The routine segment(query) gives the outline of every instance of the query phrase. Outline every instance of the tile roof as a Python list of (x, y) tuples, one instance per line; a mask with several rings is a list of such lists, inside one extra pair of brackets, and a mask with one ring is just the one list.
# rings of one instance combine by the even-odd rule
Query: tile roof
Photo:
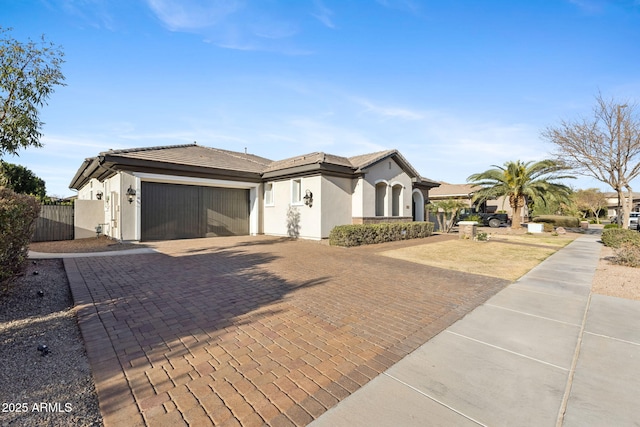
[(72, 180), (70, 188), (77, 188), (83, 185), (92, 177), (102, 179), (111, 173), (113, 165), (122, 164), (148, 166), (154, 163), (171, 169), (171, 165), (230, 171), (260, 175), (283, 176), (292, 173), (300, 173), (305, 170), (316, 170), (320, 168), (327, 168), (349, 174), (361, 172), (365, 169), (386, 158), (391, 157), (417, 182), (421, 182), (426, 185), (439, 183), (420, 176), (397, 150), (386, 150), (347, 158), (322, 152), (316, 152), (275, 161), (251, 154), (201, 146), (194, 144), (159, 146), (105, 151), (95, 157), (86, 159)]
[(452, 184), (441, 182), (439, 187), (433, 189), (429, 192), (430, 197), (468, 197), (468, 195), (474, 193), (477, 189), (471, 184)]
[(349, 160), (353, 166), (359, 169), (363, 169), (380, 160), (394, 154), (398, 154), (398, 150), (385, 150), (382, 151), (361, 155), (350, 157)]
[(99, 154), (102, 156), (125, 158), (201, 167), (260, 173), (268, 165), (273, 162), (268, 159), (250, 154), (200, 146), (193, 144), (181, 145), (152, 147), (118, 150), (112, 150)]
[(270, 172), (282, 170), (299, 166), (315, 164), (326, 163), (353, 168), (353, 166), (347, 158), (339, 156), (323, 153), (325, 152), (315, 152), (307, 154), (273, 162), (262, 171), (265, 172)]

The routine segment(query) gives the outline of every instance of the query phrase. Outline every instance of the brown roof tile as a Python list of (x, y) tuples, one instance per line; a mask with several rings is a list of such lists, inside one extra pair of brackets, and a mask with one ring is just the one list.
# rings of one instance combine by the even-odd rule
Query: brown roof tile
[(393, 154), (397, 153), (397, 150), (387, 150), (383, 151), (366, 154), (350, 157), (349, 160), (354, 167), (361, 169), (366, 167), (380, 160)]
[(272, 162), (268, 167), (263, 170), (263, 172), (270, 172), (282, 170), (299, 166), (306, 165), (325, 163), (354, 168), (347, 158), (320, 152), (315, 152), (286, 159)]
[(153, 147), (119, 150), (112, 150), (100, 154), (104, 156), (119, 157), (160, 162), (172, 164), (177, 164), (202, 167), (259, 173), (268, 165), (273, 162), (271, 160), (250, 154), (200, 146), (194, 144), (182, 145)]
[(442, 182), (439, 187), (431, 189), (429, 193), (430, 197), (467, 197), (468, 195), (477, 191), (477, 188), (474, 188), (472, 184), (451, 184)]

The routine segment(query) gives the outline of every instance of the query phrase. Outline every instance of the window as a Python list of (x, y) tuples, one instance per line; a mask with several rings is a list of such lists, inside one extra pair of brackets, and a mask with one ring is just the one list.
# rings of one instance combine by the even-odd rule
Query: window
[(294, 179), (293, 178), (291, 187), (292, 195), (291, 200), (292, 204), (301, 204), (302, 202), (302, 190), (301, 179)]
[(264, 197), (264, 201), (265, 205), (269, 206), (273, 206), (274, 204), (273, 191), (273, 183), (267, 183), (265, 184)]

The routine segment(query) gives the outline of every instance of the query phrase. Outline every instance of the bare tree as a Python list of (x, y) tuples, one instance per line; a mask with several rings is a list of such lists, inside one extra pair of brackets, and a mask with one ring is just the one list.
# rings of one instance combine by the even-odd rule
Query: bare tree
[[(556, 149), (555, 155), (563, 162), (580, 174), (592, 177), (611, 186), (618, 196), (618, 210), (623, 200), (623, 216), (618, 211), (618, 224), (622, 225), (621, 216), (628, 220), (633, 200), (631, 181), (640, 175), (640, 118), (637, 113), (637, 105), (626, 102), (618, 102), (613, 99), (605, 100), (600, 93), (596, 97), (593, 118), (583, 118), (573, 121), (561, 121), (558, 126), (548, 128), (542, 133), (543, 137), (553, 143)], [(625, 189), (628, 195), (625, 201)]]

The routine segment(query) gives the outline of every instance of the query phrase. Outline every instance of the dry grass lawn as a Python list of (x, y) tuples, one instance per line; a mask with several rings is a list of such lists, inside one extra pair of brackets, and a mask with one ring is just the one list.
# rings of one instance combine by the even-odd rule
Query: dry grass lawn
[(572, 241), (572, 237), (547, 236), (543, 235), (501, 235), (494, 236), (487, 242), (478, 242), (470, 240), (451, 240), (381, 252), (381, 255), (436, 267), (500, 278), (515, 281), (552, 254)]
[(576, 237), (554, 236), (545, 232), (544, 234), (496, 234), (490, 236), (491, 241), (497, 241), (495, 242), (506, 241), (516, 243), (551, 246), (560, 248), (565, 246), (574, 240)]

